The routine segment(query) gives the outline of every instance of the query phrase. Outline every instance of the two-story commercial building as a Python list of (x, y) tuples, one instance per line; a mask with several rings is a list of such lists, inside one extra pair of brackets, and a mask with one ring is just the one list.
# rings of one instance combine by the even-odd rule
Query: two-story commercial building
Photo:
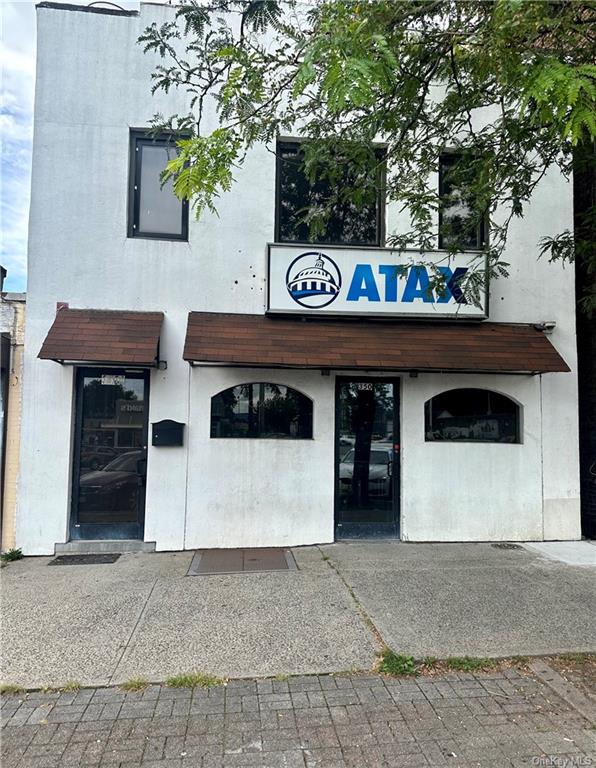
[(400, 228), (400, 211), (381, 197), (344, 219), (331, 220), (322, 242), (312, 243), (296, 214), (304, 206), (298, 144), (291, 135), (250, 152), (231, 191), (219, 200), (218, 216), (206, 214), (199, 221), (160, 179), (172, 143), (146, 135), (152, 115), (188, 112), (183, 92), (150, 95), (150, 76), (157, 61), (135, 42), (148, 24), (173, 18), (171, 7), (141, 3), (140, 13), (43, 3), (38, 8), (38, 40), (21, 467), (16, 541), (26, 554), (46, 554), (68, 541), (115, 539), (154, 542), (158, 550), (299, 545), (333, 541), (335, 537), (386, 535), (409, 541), (522, 540), (575, 539), (580, 537), (574, 269), (538, 259), (537, 240), (572, 225), (572, 188), (555, 170), (544, 176), (523, 219), (513, 221), (505, 258), (512, 264), (510, 278), (492, 281), (479, 304), (466, 300), (457, 285), (483, 246), (482, 233), (455, 259), (440, 249), (425, 255), (443, 270), (445, 290), (433, 289), (418, 253), (396, 253), (384, 247), (389, 234)]

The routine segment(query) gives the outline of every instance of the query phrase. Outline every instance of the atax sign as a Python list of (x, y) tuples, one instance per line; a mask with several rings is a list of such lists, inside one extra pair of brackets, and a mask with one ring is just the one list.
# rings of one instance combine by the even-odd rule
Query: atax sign
[[(483, 319), (487, 317), (486, 279), (480, 307), (466, 296), (465, 284), (471, 270), (477, 273), (483, 264), (477, 253), (460, 254), (454, 257), (443, 251), (427, 254), (421, 259), (419, 252), (403, 252), (399, 254), (388, 249), (372, 248), (350, 248), (320, 245), (268, 245), (268, 313), (287, 313), (336, 315), (401, 316), (441, 319)], [(442, 276), (442, 290), (433, 289), (436, 273)]]

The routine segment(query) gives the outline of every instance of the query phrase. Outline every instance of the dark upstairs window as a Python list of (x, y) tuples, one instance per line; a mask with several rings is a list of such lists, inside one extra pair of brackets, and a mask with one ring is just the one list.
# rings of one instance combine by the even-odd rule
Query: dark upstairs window
[(176, 154), (175, 138), (170, 135), (150, 136), (142, 131), (131, 131), (131, 142), (129, 206), (129, 237), (149, 238), (167, 240), (188, 240), (188, 202), (179, 200), (173, 190), (172, 179), (162, 184), (161, 175), (170, 159)]
[(439, 169), (439, 196), (440, 200), (439, 215), (439, 248), (446, 249), (455, 244), (463, 250), (480, 250), (486, 246), (487, 228), (486, 216), (479, 220), (474, 213), (473, 202), (463, 195), (454, 178), (454, 170), (460, 158), (457, 153), (446, 153), (440, 156)]
[(262, 438), (285, 439), (311, 439), (313, 432), (313, 405), (312, 400), (299, 392), (284, 385), (260, 382), (239, 385), (223, 391), (211, 398), (211, 438)]
[[(310, 235), (309, 225), (305, 218), (309, 210), (324, 207), (332, 197), (330, 182), (322, 177), (311, 184), (302, 166), (303, 155), (299, 141), (285, 141), (277, 143), (276, 204), (276, 243), (319, 243), (324, 244), (381, 246), (383, 237), (384, 215), (383, 174), (381, 169), (383, 164), (383, 150), (379, 149), (375, 154), (374, 164), (368, 172), (367, 178), (370, 185), (370, 191), (359, 205), (347, 200), (335, 201), (323, 233), (315, 238)], [(354, 184), (354, 178), (347, 163), (340, 172), (346, 184)]]

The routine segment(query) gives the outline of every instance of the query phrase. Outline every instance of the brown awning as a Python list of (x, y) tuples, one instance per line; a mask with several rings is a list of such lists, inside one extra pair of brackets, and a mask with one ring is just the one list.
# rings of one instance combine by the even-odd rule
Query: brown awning
[(403, 321), (388, 322), (335, 320), (304, 320), (272, 318), (262, 315), (229, 314), (190, 312), (183, 358), (191, 363), (248, 366), (384, 370), (390, 371), (411, 370), (521, 373), (559, 372), (570, 371), (567, 365), (544, 334), (530, 325), (455, 322), (443, 324)]
[(62, 362), (79, 362), (149, 366), (155, 366), (158, 358), (158, 345), (163, 316), (162, 312), (144, 312), (86, 309), (65, 309), (58, 310), (55, 319), (44, 341), (38, 357)]

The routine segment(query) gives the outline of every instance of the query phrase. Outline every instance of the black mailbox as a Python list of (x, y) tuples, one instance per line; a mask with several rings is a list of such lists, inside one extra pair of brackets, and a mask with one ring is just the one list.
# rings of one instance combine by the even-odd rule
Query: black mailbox
[(185, 424), (171, 420), (167, 419), (152, 424), (152, 446), (182, 446), (184, 429)]

